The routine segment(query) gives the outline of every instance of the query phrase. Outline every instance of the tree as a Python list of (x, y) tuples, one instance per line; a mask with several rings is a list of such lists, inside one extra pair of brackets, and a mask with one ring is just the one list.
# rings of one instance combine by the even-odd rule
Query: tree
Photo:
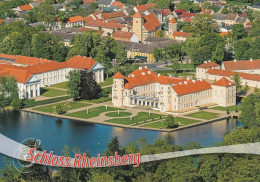
[(244, 94), (246, 95), (249, 89), (247, 82), (246, 82), (244, 87), (243, 90)]
[(63, 104), (57, 104), (55, 107), (56, 113), (61, 114), (65, 113), (66, 112), (65, 108)]
[(121, 147), (117, 136), (116, 136), (112, 138), (110, 142), (107, 146), (107, 148), (104, 153), (105, 156), (111, 156), (115, 155), (115, 153), (116, 151), (118, 155), (120, 155), (124, 153), (124, 149)]
[(242, 88), (241, 81), (238, 73), (236, 71), (233, 75), (232, 79), (236, 84), (236, 88), (239, 92)]
[(18, 92), (18, 88), (17, 83), (14, 77), (12, 76), (6, 75), (8, 76), (0, 76), (0, 95), (4, 96), (3, 97), (3, 98), (7, 98), (9, 97), (13, 99), (18, 98), (19, 96)]
[(171, 128), (175, 127), (175, 123), (174, 118), (172, 115), (168, 115), (165, 119), (164, 123), (167, 129), (168, 127), (168, 129)]
[(81, 79), (81, 75), (80, 71), (74, 70), (73, 70), (69, 72), (67, 77), (69, 80), (67, 84), (68, 88), (68, 93), (71, 97), (72, 98), (74, 99), (72, 100), (77, 100), (80, 96), (80, 87)]
[(232, 26), (232, 38), (235, 40), (239, 40), (244, 38), (247, 37), (247, 33), (243, 25), (244, 24), (236, 24)]
[(162, 52), (161, 49), (157, 48), (156, 47), (153, 51), (153, 55), (154, 57), (157, 61), (161, 59)]
[(191, 56), (192, 64), (193, 64), (197, 66), (201, 64), (205, 61), (207, 61), (211, 59), (211, 55), (210, 51), (207, 46), (203, 46), (205, 47), (201, 47), (197, 49), (192, 57)]
[(220, 63), (223, 61), (225, 54), (225, 45), (221, 43), (219, 43), (216, 48), (215, 51), (214, 51), (211, 59), (213, 62)]
[(85, 70), (81, 70), (80, 72), (81, 76), (80, 79), (80, 83), (79, 88), (80, 86), (80, 98), (83, 99), (90, 100), (94, 99), (98, 99), (100, 96), (102, 90), (100, 86), (96, 83), (93, 72)]
[(254, 90), (255, 95), (256, 94), (259, 93), (259, 88), (255, 87)]
[(165, 36), (165, 32), (163, 30), (159, 30), (157, 33), (157, 36), (160, 37), (164, 37)]
[(171, 67), (176, 75), (177, 71), (178, 69), (179, 71), (180, 66), (178, 61), (173, 61), (172, 65), (171, 66)]
[(19, 110), (22, 109), (23, 104), (22, 100), (21, 100), (18, 98), (14, 98), (11, 103), (11, 105), (15, 110)]
[(242, 103), (240, 108), (241, 112), (240, 116), (239, 117), (239, 122), (240, 120), (243, 124), (245, 128), (250, 128), (256, 126), (260, 126), (260, 107), (259, 102), (260, 104), (260, 98), (259, 94), (251, 94), (246, 97), (242, 99)]

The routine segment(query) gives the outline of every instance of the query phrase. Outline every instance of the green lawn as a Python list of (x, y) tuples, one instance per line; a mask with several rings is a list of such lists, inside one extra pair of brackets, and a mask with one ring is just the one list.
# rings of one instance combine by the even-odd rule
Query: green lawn
[(98, 99), (88, 100), (81, 100), (84, 101), (91, 103), (100, 103), (105, 102), (112, 101), (112, 98), (110, 97), (102, 97)]
[[(178, 117), (173, 118), (175, 119), (175, 123), (178, 124), (180, 123), (179, 127), (180, 126), (182, 126), (191, 124), (195, 123), (200, 122), (199, 120), (195, 120), (184, 118)], [(143, 126), (143, 127), (154, 128), (163, 128), (167, 129), (166, 128), (165, 126), (163, 121), (164, 120), (153, 123), (148, 124)]]
[(51, 86), (51, 87), (55, 87), (59, 88), (68, 89), (67, 85), (68, 81), (66, 82), (62, 82)]
[[(67, 111), (83, 107), (89, 106), (91, 104), (79, 102), (74, 102), (70, 101), (68, 102), (64, 102), (58, 103), (59, 104), (61, 104), (65, 106), (65, 111)], [(55, 106), (56, 108), (57, 102), (56, 104), (53, 104), (45, 106), (35, 108), (33, 109), (39, 111), (44, 112), (51, 113), (55, 112)]]
[(218, 110), (227, 111), (227, 109), (230, 111), (236, 111), (237, 108), (238, 112), (240, 110), (240, 106), (236, 105), (227, 107), (217, 106), (210, 109), (213, 109)]
[[(98, 107), (94, 107), (96, 108), (89, 109), (88, 113), (87, 114), (87, 110), (71, 113), (65, 114), (68, 116), (70, 116), (80, 118), (86, 119), (96, 117), (100, 115), (101, 113), (110, 111), (114, 111), (118, 110), (118, 109), (119, 108), (107, 107), (107, 110), (105, 106), (100, 106)], [(119, 109), (119, 110), (123, 110), (124, 109)]]
[(132, 115), (131, 113), (127, 112), (119, 112), (119, 115), (118, 112), (112, 112), (110, 113), (105, 114), (106, 116), (111, 117), (126, 117)]
[(213, 119), (219, 117), (219, 114), (210, 112), (200, 111), (202, 112), (193, 113), (185, 116), (187, 116), (195, 118), (204, 119), (208, 120)]
[(121, 124), (126, 125), (135, 124), (135, 123), (147, 120), (150, 120), (154, 118), (157, 118), (164, 115), (150, 113), (152, 114), (150, 116), (149, 113), (145, 112), (139, 112), (137, 116), (132, 117), (132, 121), (130, 117), (126, 118), (118, 118), (105, 121), (106, 122)]
[(101, 86), (101, 87), (111, 85), (113, 84), (113, 78), (111, 77), (107, 78), (106, 78), (104, 82), (98, 84)]
[(63, 91), (55, 89), (49, 87), (47, 88), (46, 86), (45, 88), (41, 88), (41, 96), (49, 97), (53, 97), (67, 95), (67, 92), (65, 91)]

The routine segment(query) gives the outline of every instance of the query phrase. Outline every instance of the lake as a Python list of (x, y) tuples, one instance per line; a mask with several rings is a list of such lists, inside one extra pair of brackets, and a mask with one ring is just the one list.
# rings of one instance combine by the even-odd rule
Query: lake
[[(150, 143), (151, 143), (160, 138), (171, 144), (180, 145), (185, 145), (191, 142), (197, 142), (204, 146), (213, 146), (214, 144), (223, 140), (224, 135), (234, 128), (243, 125), (236, 119), (224, 120), (199, 126), (178, 131), (172, 133), (146, 130), (130, 129), (90, 123), (74, 121), (75, 120), (60, 119), (48, 116), (25, 112), (23, 111), (12, 111), (8, 112), (0, 112), (0, 132), (4, 135), (18, 142), (21, 142), (28, 138), (36, 138), (41, 140), (42, 150), (53, 151), (55, 155), (63, 155), (62, 151), (65, 145), (69, 145), (70, 149), (77, 146), (83, 152), (89, 151), (92, 156), (96, 156), (98, 153), (102, 154), (113, 136), (118, 136), (121, 145), (124, 146), (131, 142), (133, 142), (140, 138), (145, 138)], [(2, 156), (4, 155), (0, 155), (0, 169), (3, 163)]]

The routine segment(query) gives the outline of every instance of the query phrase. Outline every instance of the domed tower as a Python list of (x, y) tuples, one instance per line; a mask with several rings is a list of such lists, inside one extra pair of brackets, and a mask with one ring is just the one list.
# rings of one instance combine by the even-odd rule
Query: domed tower
[(124, 75), (123, 75), (119, 72), (118, 72), (111, 78), (113, 78), (112, 93), (112, 102), (114, 106), (121, 106), (123, 105), (123, 101), (124, 97), (123, 98), (124, 86), (124, 77), (125, 79)]
[(173, 35), (174, 32), (177, 31), (177, 21), (173, 18), (169, 21), (168, 26), (168, 30), (169, 36)]
[(133, 31), (137, 36), (138, 34), (139, 41), (144, 41), (141, 39), (143, 39), (142, 35), (142, 31), (144, 22), (144, 19), (141, 13), (138, 11), (133, 17)]

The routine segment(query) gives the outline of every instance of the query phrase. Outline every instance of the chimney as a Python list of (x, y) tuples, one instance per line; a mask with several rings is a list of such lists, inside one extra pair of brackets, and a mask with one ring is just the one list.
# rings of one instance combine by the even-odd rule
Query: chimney
[(182, 85), (182, 82), (179, 82), (180, 85)]
[(193, 83), (195, 83), (195, 80), (192, 80)]
[(134, 77), (134, 74), (132, 74), (131, 77)]
[(160, 75), (161, 74), (158, 74), (158, 78)]
[(142, 70), (142, 67), (139, 67), (139, 70)]
[(236, 58), (235, 60), (234, 58), (234, 62), (237, 62)]
[(169, 77), (172, 77), (172, 74), (169, 74)]
[(147, 68), (147, 66), (144, 67)]
[(210, 62), (211, 62), (211, 60), (207, 61)]
[(142, 72), (142, 75), (145, 75), (145, 72)]
[(184, 84), (187, 84), (187, 81), (184, 81)]
[(207, 61), (204, 61), (204, 63), (207, 63)]
[(148, 71), (148, 74), (151, 74), (151, 71)]
[(251, 59), (250, 57), (250, 61), (253, 61), (252, 57)]
[(189, 76), (188, 78), (187, 76), (187, 80), (190, 80)]

